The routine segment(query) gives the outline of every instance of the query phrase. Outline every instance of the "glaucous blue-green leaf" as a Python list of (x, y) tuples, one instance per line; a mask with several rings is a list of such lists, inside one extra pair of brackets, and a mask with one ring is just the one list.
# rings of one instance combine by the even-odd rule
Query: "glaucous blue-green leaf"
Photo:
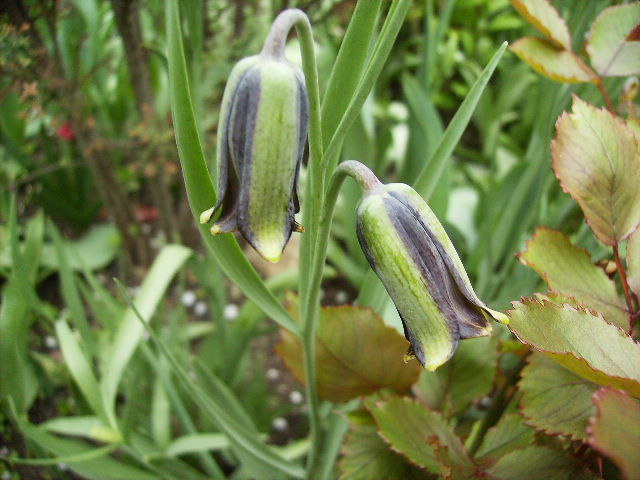
[(614, 6), (603, 10), (593, 23), (589, 35), (589, 40), (586, 46), (592, 65), (598, 73), (604, 76), (628, 76), (640, 73), (640, 41), (630, 41), (629, 34), (640, 26), (640, 2), (634, 2), (624, 5)]
[(601, 313), (607, 321), (625, 329), (628, 327), (628, 317), (624, 300), (618, 293), (614, 282), (608, 277), (604, 271), (593, 264), (587, 251), (573, 245), (568, 237), (561, 232), (540, 226), (526, 245), (526, 249), (518, 256), (521, 262), (535, 270), (546, 282), (551, 291), (573, 297), (579, 304)]
[(640, 398), (640, 345), (621, 329), (607, 322), (598, 314), (566, 304), (556, 304), (546, 300), (524, 298), (519, 302), (512, 302), (514, 309), (510, 311), (510, 328), (520, 341), (539, 351), (546, 353), (562, 365), (581, 377), (598, 384), (623, 389), (635, 396)]
[(524, 37), (511, 44), (510, 49), (513, 52), (536, 71), (548, 78), (556, 81), (568, 83), (581, 83), (585, 82), (596, 83), (596, 77), (589, 68), (578, 56), (571, 52), (557, 46), (546, 40), (534, 37)]
[(434, 449), (434, 445), (443, 450), (446, 446), (448, 461), (455, 464), (458, 469), (466, 469), (470, 474), (474, 467), (461, 441), (439, 413), (431, 410), (418, 402), (407, 397), (393, 397), (368, 406), (377, 424), (379, 433), (386, 442), (395, 450), (406, 456), (411, 462), (436, 474), (441, 473), (441, 464)]
[(586, 429), (589, 419), (595, 413), (591, 398), (594, 392), (598, 390), (599, 386), (577, 375), (543, 354), (535, 353), (528, 358), (527, 365), (523, 370), (518, 386), (522, 394), (520, 405), (521, 412), (528, 424), (549, 435), (559, 434), (569, 436), (574, 440), (587, 441)]
[(571, 39), (569, 31), (564, 20), (559, 14), (553, 5), (547, 0), (510, 0), (513, 6), (526, 20), (552, 42), (562, 49), (571, 50)]
[[(335, 402), (343, 402), (363, 395), (367, 395), (385, 387), (401, 392), (408, 390), (418, 377), (420, 366), (416, 361), (404, 362), (403, 357), (408, 347), (408, 343), (395, 329), (384, 324), (383, 320), (370, 309), (361, 307), (342, 306), (321, 308), (316, 339), (316, 362), (318, 391), (320, 397)], [(275, 349), (298, 380), (304, 381), (301, 340), (286, 330), (281, 330), (281, 341)], [(289, 311), (296, 317), (298, 299), (292, 295), (289, 298)]]
[(573, 96), (572, 113), (564, 112), (556, 123), (556, 136), (551, 145), (552, 160), (553, 168), (563, 190), (571, 195), (578, 203), (583, 211), (587, 222), (598, 238), (606, 245), (615, 245), (630, 235), (640, 223), (640, 196), (637, 189), (640, 184), (640, 148), (635, 137), (622, 120), (606, 110), (597, 108)]
[(622, 471), (626, 480), (636, 479), (640, 473), (640, 455), (638, 455), (638, 447), (640, 443), (640, 403), (623, 392), (607, 388), (600, 390), (593, 395), (593, 400), (596, 410), (596, 415), (591, 421), (589, 428), (590, 437), (589, 442), (592, 447), (612, 459)]

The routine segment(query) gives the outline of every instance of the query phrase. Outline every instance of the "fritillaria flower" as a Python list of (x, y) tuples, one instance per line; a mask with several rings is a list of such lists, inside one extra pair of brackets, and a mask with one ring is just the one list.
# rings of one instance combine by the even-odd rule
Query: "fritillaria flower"
[(403, 324), (405, 336), (410, 343), (408, 356), (415, 356), (426, 369), (434, 370), (448, 360), (455, 352), (459, 340), (488, 335), (492, 329), (487, 319), (491, 318), (502, 323), (509, 323), (506, 315), (487, 307), (476, 295), (458, 255), (440, 222), (418, 193), (405, 184), (382, 184), (376, 180), (368, 184), (357, 212), (357, 233), (360, 244), (369, 263), (382, 282), (397, 308)]
[(298, 175), (306, 141), (309, 117), (307, 96), (303, 72), (284, 58), (284, 43), (287, 35), (273, 29), (261, 53), (241, 60), (233, 69), (224, 92), (218, 131), (217, 163), (218, 167), (218, 200), (215, 206), (201, 214), (200, 223), (207, 223), (219, 212), (219, 217), (210, 229), (213, 235), (238, 231), (264, 259), (277, 263), (293, 231), (302, 231), (302, 227), (295, 222), (294, 216), (299, 210), (297, 193)]

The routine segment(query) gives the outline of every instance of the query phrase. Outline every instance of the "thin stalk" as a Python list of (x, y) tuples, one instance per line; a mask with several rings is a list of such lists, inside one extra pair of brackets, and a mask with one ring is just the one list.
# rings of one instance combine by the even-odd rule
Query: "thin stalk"
[(497, 423), (500, 418), (513, 397), (515, 390), (513, 387), (517, 381), (521, 371), (525, 367), (527, 355), (523, 357), (515, 368), (506, 379), (505, 382), (496, 394), (489, 408), (485, 414), (478, 429), (474, 431), (467, 441), (469, 445), (468, 451), (470, 456), (473, 457), (481, 445), (484, 438), (488, 430)]
[(325, 196), (319, 223), (317, 241), (315, 247), (307, 299), (303, 299), (302, 311), (306, 312), (304, 319), (302, 335), (304, 368), (306, 383), (306, 390), (309, 412), (312, 444), (310, 450), (307, 468), (307, 478), (313, 479), (317, 478), (316, 471), (319, 466), (318, 461), (322, 443), (322, 432), (320, 426), (319, 400), (317, 394), (315, 363), (315, 333), (318, 316), (319, 296), (323, 268), (326, 256), (332, 219), (335, 206), (340, 188), (346, 176), (352, 176), (364, 190), (369, 191), (378, 188), (381, 184), (371, 171), (359, 162), (351, 161), (345, 161), (336, 168), (330, 181)]
[(599, 77), (597, 77), (597, 86), (600, 91), (605, 103), (606, 107), (610, 112), (615, 114), (615, 107), (605, 88), (602, 79)]
[[(291, 28), (295, 26), (299, 39), (310, 112), (308, 140), (309, 144), (309, 159), (303, 207), (303, 218), (305, 233), (301, 239), (299, 292), (301, 299), (300, 317), (302, 321), (303, 354), (307, 381), (307, 398), (309, 415), (311, 446), (307, 464), (307, 478), (313, 478), (322, 441), (322, 431), (320, 423), (319, 400), (317, 396), (315, 373), (315, 322), (319, 293), (319, 285), (313, 290), (310, 286), (310, 275), (313, 258), (319, 255), (311, 248), (316, 244), (320, 219), (320, 207), (324, 202), (325, 172), (323, 168), (323, 154), (321, 120), (321, 109), (315, 50), (311, 26), (307, 17), (301, 10), (289, 9), (278, 15), (274, 21), (261, 54), (283, 56), (286, 39)], [(315, 292), (311, 299), (309, 292)], [(320, 277), (323, 275), (320, 266)], [(325, 257), (323, 253), (322, 264)]]
[(618, 246), (617, 244), (613, 246), (613, 252), (615, 261), (619, 275), (625, 298), (628, 310), (629, 324), (629, 334), (631, 334), (633, 329), (634, 317), (633, 305), (632, 303), (631, 296), (626, 276), (626, 273), (622, 264), (619, 255)]

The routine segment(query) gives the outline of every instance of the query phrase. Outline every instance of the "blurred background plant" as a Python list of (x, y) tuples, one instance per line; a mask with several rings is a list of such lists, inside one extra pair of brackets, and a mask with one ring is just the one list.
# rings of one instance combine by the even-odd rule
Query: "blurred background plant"
[[(217, 115), (226, 78), (236, 60), (259, 51), (272, 19), (284, 8), (297, 7), (306, 12), (314, 29), (321, 98), (338, 99), (341, 105), (323, 117), (323, 140), (329, 142), (350, 99), (328, 88), (342, 46), (360, 47), (363, 58), (350, 73), (357, 82), (387, 19), (403, 2), (383, 1), (354, 13), (356, 1), (322, 0), (181, 0), (178, 15), (171, 17), (166, 2), (113, 0), (11, 1), (0, 6), (0, 272), (3, 281), (0, 332), (1, 467), (6, 478), (276, 478), (305, 476), (301, 461), (310, 449), (298, 346), (285, 332), (276, 348), (285, 361), (272, 354), (278, 340), (277, 325), (266, 318), (280, 315), (250, 301), (222, 272), (220, 259), (204, 248), (190, 209), (180, 171), (171, 115), (172, 92), (168, 74), (170, 21), (180, 22), (195, 122), (211, 172), (214, 168)], [(560, 190), (550, 166), (550, 142), (558, 115), (570, 106), (572, 93), (594, 105), (604, 105), (602, 90), (630, 117), (638, 105), (623, 98), (625, 78), (602, 75), (603, 81), (565, 84), (540, 76), (514, 54), (495, 55), (501, 43), (536, 34), (509, 0), (413, 1), (382, 70), (341, 146), (340, 158), (364, 161), (383, 181), (422, 182), (420, 192), (445, 225), (480, 296), (492, 308), (507, 309), (510, 301), (543, 289), (543, 281), (515, 257), (538, 224), (558, 229), (611, 270), (609, 250), (591, 235), (578, 205)], [(514, 388), (529, 351), (500, 330), (490, 338), (463, 342), (453, 361), (436, 374), (419, 374), (414, 365), (397, 367), (404, 382), (380, 384), (402, 391), (413, 385), (415, 401), (366, 387), (335, 395), (321, 390), (321, 413), (329, 433), (321, 451), (325, 466), (317, 478), (373, 478), (363, 466), (373, 451), (383, 459), (370, 468), (391, 472), (385, 478), (420, 478), (446, 470), (460, 450), (458, 436), (468, 438), (473, 456), (488, 465), (513, 449), (538, 448), (513, 463), (564, 454), (558, 478), (598, 464), (584, 437), (543, 436), (524, 426), (514, 407), (522, 394)], [(362, 256), (355, 233), (355, 207), (361, 195), (355, 184), (345, 183), (335, 215), (323, 285), (323, 306), (355, 303), (373, 308), (383, 321), (368, 310), (322, 310), (318, 336), (335, 349), (328, 323), (354, 324), (356, 337), (374, 324), (390, 342), (400, 325), (397, 313)], [(406, 412), (410, 423), (424, 415), (453, 435), (429, 445), (426, 459), (414, 452), (402, 457), (389, 450), (397, 431), (377, 437), (376, 426), (399, 424), (392, 412)], [(567, 23), (576, 55), (595, 18), (607, 7), (624, 2), (570, 0), (553, 2)], [(246, 253), (277, 299), (299, 285), (297, 248), (294, 241), (276, 268)], [(508, 411), (485, 445), (481, 443), (498, 408)], [(288, 59), (301, 62), (296, 37), (287, 46)], [(495, 478), (524, 478), (522, 471), (494, 470)], [(516, 439), (505, 448), (495, 439), (506, 430)], [(153, 324), (155, 341), (151, 342), (137, 315)], [(355, 39), (343, 44), (347, 28), (353, 28)], [(605, 459), (605, 471), (617, 476), (613, 463)], [(293, 313), (297, 299), (291, 295), (285, 303)], [(119, 277), (127, 287), (119, 289), (110, 278)], [(349, 424), (354, 425), (340, 451)], [(340, 472), (333, 466), (341, 453)], [(369, 345), (369, 356), (381, 350)], [(486, 66), (499, 61), (494, 72)]]

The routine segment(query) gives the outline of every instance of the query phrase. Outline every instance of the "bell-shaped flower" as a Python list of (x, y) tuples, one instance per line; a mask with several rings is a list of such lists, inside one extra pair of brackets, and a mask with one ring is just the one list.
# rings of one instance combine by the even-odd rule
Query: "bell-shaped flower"
[(294, 216), (299, 210), (297, 191), (299, 170), (306, 142), (309, 117), (307, 95), (302, 71), (285, 59), (283, 52), (284, 35), (278, 48), (265, 44), (265, 49), (258, 55), (243, 59), (233, 68), (224, 92), (218, 128), (217, 160), (218, 168), (218, 200), (215, 206), (201, 214), (200, 223), (207, 223), (219, 212), (220, 216), (211, 228), (212, 235), (238, 231), (264, 259), (277, 263), (293, 231), (302, 231), (302, 227), (295, 222)]
[(491, 330), (488, 317), (503, 323), (508, 323), (507, 316), (486, 306), (476, 295), (461, 261), (454, 247), (438, 219), (417, 192), (405, 184), (382, 184), (377, 182), (367, 187), (357, 212), (357, 233), (360, 244), (369, 263), (382, 282), (397, 308), (403, 324), (405, 336), (411, 344), (407, 356), (415, 356), (426, 369), (434, 370), (445, 362), (454, 354), (459, 340), (488, 335)]

